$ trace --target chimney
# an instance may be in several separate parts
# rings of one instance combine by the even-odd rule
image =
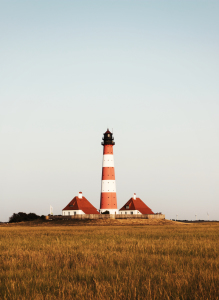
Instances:
[[[134,193],[133,198],[135,201],[136,199],[136,193]]]
[[[78,198],[81,199],[82,199],[82,192],[79,192],[78,194]]]

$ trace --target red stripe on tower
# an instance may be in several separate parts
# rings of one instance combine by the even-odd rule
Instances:
[[[113,136],[113,134],[107,129],[108,130],[104,133],[103,142],[101,143],[103,146],[103,156],[102,177],[101,191],[100,208],[100,212],[102,213],[107,211],[111,214],[119,213],[118,212],[117,205],[116,186],[115,177],[114,162],[113,151],[113,147],[115,144]]]

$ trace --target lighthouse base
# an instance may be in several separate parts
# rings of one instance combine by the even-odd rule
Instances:
[[[101,213],[105,213],[103,212],[109,211],[109,214],[119,214],[119,213],[118,209],[100,209],[99,212]]]

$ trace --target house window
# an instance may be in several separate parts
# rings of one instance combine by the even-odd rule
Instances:
[[[127,214],[127,212],[124,213]]]
[[[65,211],[64,214],[65,216]]]
[[[76,211],[75,210],[74,215],[76,215]]]
[[[70,212],[68,212],[68,215],[70,215]]]
[[[130,213],[133,214],[133,212]]]

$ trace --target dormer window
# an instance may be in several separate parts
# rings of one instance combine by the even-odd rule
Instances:
[[[129,206],[126,206],[126,209],[129,209]]]

